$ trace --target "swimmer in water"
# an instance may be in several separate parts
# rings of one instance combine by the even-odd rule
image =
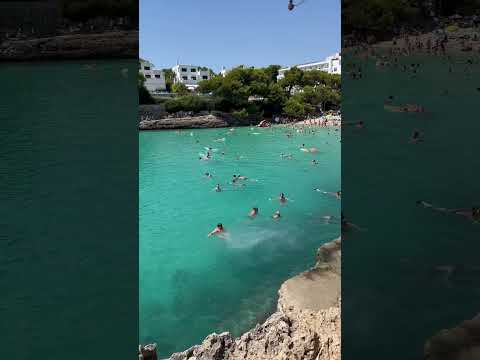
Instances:
[[[258,209],[257,207],[253,207],[248,216],[251,218],[253,218],[257,216],[258,214]]]
[[[280,204],[281,203],[285,203],[287,202],[287,198],[286,198],[284,193],[281,193],[279,197]]]
[[[212,174],[211,174],[208,172],[207,172],[204,174],[206,178],[212,178],[213,177]]]
[[[324,219],[326,224],[331,224],[332,222],[335,218],[334,216],[330,215],[325,215],[327,216],[323,216],[323,220]]]
[[[220,185],[221,184],[217,184],[214,189],[216,192],[221,192],[222,191]]]
[[[341,199],[341,191],[333,192],[329,192],[321,190],[322,189],[315,188],[314,191],[320,192],[327,195],[336,197],[337,199]]]
[[[424,141],[421,139],[421,135],[419,131],[418,130],[414,130],[410,139],[410,143],[416,144],[416,143]]]
[[[356,125],[357,128],[362,129],[365,127],[364,124],[364,122],[363,121],[359,121]]]
[[[347,221],[342,212],[341,215],[341,227],[342,231],[346,231],[350,229],[355,229],[361,231],[365,231],[365,229],[363,229],[356,225]]]
[[[222,224],[220,223],[218,223],[214,230],[211,231],[208,235],[208,237],[221,235],[225,233],[226,231]]]
[[[435,211],[442,212],[442,213],[458,215],[466,218],[469,220],[476,222],[480,222],[480,208],[476,207],[467,208],[453,209],[434,207],[433,205],[421,200],[417,201],[417,206],[422,206],[425,208],[429,208]]]
[[[280,211],[277,210],[272,216],[273,219],[279,219],[281,216]]]
[[[314,159],[311,161],[312,165],[318,165],[318,162]]]

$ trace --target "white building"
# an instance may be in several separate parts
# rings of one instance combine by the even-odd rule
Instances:
[[[341,56],[339,52],[333,55],[326,58],[325,60],[321,61],[308,63],[297,65],[295,65],[297,68],[305,71],[312,70],[320,70],[332,74],[341,74]],[[291,69],[293,67],[287,67],[279,69],[279,74],[277,78],[279,80],[285,77],[285,72]]]
[[[209,70],[205,70],[198,66],[192,65],[176,65],[172,69],[175,75],[175,83],[181,83],[187,86],[188,89],[193,90],[198,87],[198,83],[203,80],[207,80],[211,78]]]
[[[221,71],[220,73],[222,77],[225,77],[226,75],[229,71],[230,70],[227,70],[225,66],[223,66]]]
[[[140,67],[139,71],[145,78],[145,86],[147,90],[151,93],[155,93],[162,92],[166,91],[166,85],[165,76],[162,70],[155,69],[153,64],[149,62],[144,60],[140,60]]]

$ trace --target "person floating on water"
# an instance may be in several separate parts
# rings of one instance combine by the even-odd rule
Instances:
[[[280,212],[278,209],[272,216],[273,219],[279,219],[281,216]]]
[[[214,230],[211,231],[208,235],[208,237],[215,236],[222,236],[226,234],[226,231],[222,224],[223,223],[218,223]]]
[[[318,165],[318,162],[314,159],[311,161],[312,165]]]
[[[253,218],[257,216],[258,214],[258,207],[253,207],[248,216],[251,218]]]
[[[280,204],[281,203],[283,204],[286,203],[288,199],[286,197],[284,193],[281,193],[279,197]]]
[[[461,216],[466,218],[469,220],[476,222],[480,222],[480,208],[478,207],[451,209],[446,208],[434,207],[433,205],[422,200],[418,200],[416,205],[436,211],[448,214],[452,214]]]
[[[211,174],[208,172],[207,172],[204,174],[206,178],[212,178],[213,177],[212,174]]]
[[[422,142],[423,140],[419,131],[418,130],[414,130],[410,139],[410,143],[411,143],[415,144],[419,142]]]
[[[352,223],[348,222],[344,216],[343,212],[341,212],[341,227],[342,231],[346,231],[350,229],[355,229],[359,231],[366,231],[366,230]]]
[[[314,191],[320,192],[327,195],[336,197],[337,199],[341,199],[341,191],[334,192],[330,192],[324,191],[318,188],[315,188]]]
[[[221,184],[217,184],[215,187],[215,191],[217,192],[221,192],[222,191],[220,185]]]

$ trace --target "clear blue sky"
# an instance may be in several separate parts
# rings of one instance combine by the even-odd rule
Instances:
[[[173,67],[179,58],[180,63],[211,67],[215,71],[221,70],[222,66],[230,67],[243,65],[260,67],[272,64],[285,65],[292,65],[315,60],[320,60],[340,50],[341,29],[340,12],[340,0],[307,0],[291,12],[287,10],[288,0],[140,0],[140,57],[150,60],[157,68]]]

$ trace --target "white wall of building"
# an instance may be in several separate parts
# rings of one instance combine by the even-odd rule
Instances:
[[[323,61],[313,62],[304,64],[296,65],[296,67],[300,69],[305,71],[312,70],[320,70],[332,74],[341,74],[341,57],[340,53],[337,53],[328,57]],[[277,78],[279,80],[285,77],[285,72],[291,69],[293,67],[287,67],[279,69],[279,74]]]
[[[185,85],[190,89],[195,89],[200,81],[210,79],[210,72],[207,70],[200,70],[199,66],[191,65],[177,65],[172,68],[175,75],[175,83],[181,83]]]
[[[162,92],[166,90],[166,84],[165,77],[163,71],[155,69],[153,65],[147,61],[140,61],[140,67],[139,71],[145,78],[145,86],[148,91],[152,93]]]

